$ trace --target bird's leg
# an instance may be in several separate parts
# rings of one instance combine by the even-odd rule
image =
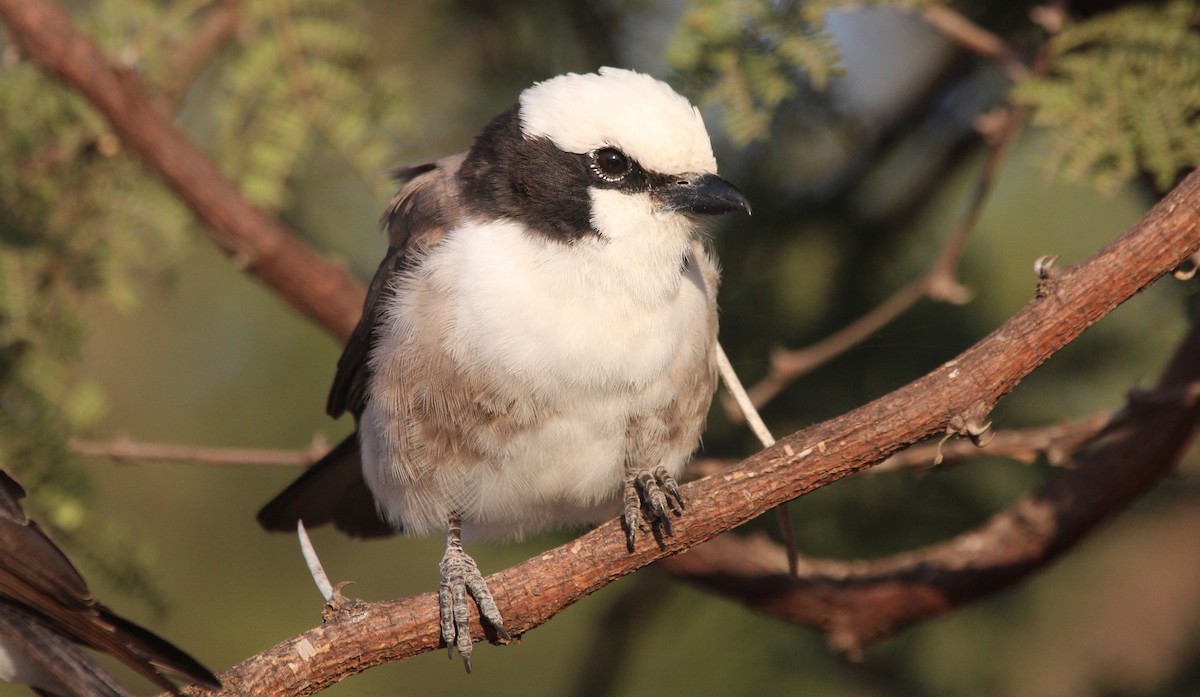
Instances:
[[[679,512],[685,507],[684,500],[676,482],[664,466],[660,465],[651,470],[628,471],[624,485],[623,500],[624,504],[623,515],[629,549],[634,550],[636,532],[642,520],[643,507],[650,524],[659,523],[666,534],[671,534],[670,514],[672,510]]]
[[[507,641],[511,638],[503,625],[503,621],[489,589],[476,563],[463,549],[461,535],[461,517],[456,513],[451,515],[448,522],[447,549],[440,565],[441,579],[439,595],[441,636],[451,656],[453,648],[457,648],[469,674],[471,670],[471,656],[473,645],[469,630],[470,612],[467,594],[474,598],[482,618],[492,625],[499,637]]]

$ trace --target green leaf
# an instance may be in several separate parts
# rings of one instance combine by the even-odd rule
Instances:
[[[1087,181],[1108,191],[1145,171],[1160,189],[1169,189],[1180,174],[1200,164],[1200,89],[1196,77],[1200,72],[1200,35],[1194,30],[1200,17],[1196,3],[1178,0],[1163,7],[1132,6],[1068,26],[1052,40],[1053,64],[1046,77],[1026,80],[1014,89],[1014,100],[1034,108],[1033,122],[1054,129],[1057,141],[1047,158],[1046,166],[1068,180]]]

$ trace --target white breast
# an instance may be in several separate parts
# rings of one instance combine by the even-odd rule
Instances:
[[[482,379],[504,399],[528,406],[542,417],[515,437],[489,440],[491,431],[461,422],[461,436],[486,451],[483,462],[416,463],[397,438],[388,438],[389,423],[401,415],[387,413],[388,396],[374,393],[362,422],[365,475],[386,514],[412,532],[440,529],[450,509],[463,510],[465,530],[487,535],[519,535],[557,523],[587,521],[609,513],[622,488],[629,419],[671,403],[677,391],[668,375],[679,361],[704,355],[714,320],[702,269],[712,265],[694,240],[690,221],[677,215],[654,217],[648,199],[629,209],[630,195],[618,194],[624,207],[608,217],[605,237],[588,237],[569,244],[544,237],[512,222],[470,223],[450,232],[403,283],[388,313],[390,321],[376,350],[404,361],[416,345],[446,353],[458,370]],[[690,454],[694,442],[662,463],[677,471]]]
[[[646,274],[646,255],[616,241],[588,238],[569,245],[529,234],[518,224],[500,223],[461,229],[445,240],[427,266],[430,279],[451,292],[455,321],[444,344],[462,362],[475,362],[533,381],[547,391],[564,391],[563,397],[577,398],[579,390],[607,392],[625,386],[642,386],[656,378],[687,335],[704,326],[707,306],[702,290],[682,275],[683,248],[663,263],[668,273]]]

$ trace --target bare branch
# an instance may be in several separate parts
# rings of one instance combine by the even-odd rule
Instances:
[[[1030,71],[1010,44],[991,32],[981,27],[954,10],[940,3],[924,5],[921,10],[922,16],[926,23],[960,46],[976,54],[995,61],[1011,80],[1017,81],[1029,77]]]
[[[718,343],[716,348],[718,369],[729,393],[735,401],[743,417],[765,449],[774,445],[776,441],[747,394],[745,389],[730,362],[722,346]],[[797,555],[793,525],[787,502],[775,509],[779,531],[787,550],[789,569],[794,576],[797,572]]]
[[[895,454],[871,469],[872,473],[910,469],[928,469],[944,462],[952,462],[981,457],[1002,456],[1030,464],[1039,456],[1045,456],[1051,464],[1064,465],[1080,447],[1093,440],[1111,428],[1117,416],[1109,412],[1082,419],[1038,428],[997,431],[986,445],[978,446],[969,440],[957,440],[944,443],[938,442],[917,445]]]
[[[984,421],[994,404],[1035,368],[1126,299],[1145,288],[1200,248],[1200,174],[1193,173],[1127,233],[1078,266],[1060,269],[1041,282],[1038,296],[987,338],[919,380],[847,414],[796,433],[719,474],[685,485],[689,512],[673,523],[674,534],[629,552],[618,520],[608,522],[575,540],[487,578],[512,634],[528,632],[581,598],[654,561],[700,545],[787,501],[867,468],[907,446],[948,430],[967,432]],[[855,596],[857,611],[828,629],[836,645],[852,650],[854,646],[1002,587],[1077,542],[1085,532],[1156,478],[1152,473],[1186,444],[1196,420],[1193,406],[1174,414],[1164,429],[1159,418],[1147,438],[1124,439],[1100,465],[1066,472],[977,531],[921,553],[863,567],[877,576],[910,561],[945,562],[946,573],[930,580],[919,563],[900,585],[889,576]],[[331,616],[328,621],[224,672],[225,694],[308,695],[365,668],[435,649],[440,645],[435,595],[429,593],[396,601],[356,604]],[[1191,383],[1175,373],[1200,369],[1195,331],[1163,384]],[[894,614],[885,625],[876,625],[872,608],[894,596],[904,601],[886,604]],[[977,573],[976,559],[995,563],[990,575]],[[484,635],[476,620],[473,635]],[[1148,453],[1156,465],[1145,466]]]
[[[314,582],[327,604],[334,604],[336,599],[335,590],[316,552],[302,520],[297,520],[297,534],[302,553]]]
[[[312,319],[341,339],[347,338],[357,321],[365,291],[338,264],[324,259],[293,237],[281,224],[252,205],[223,177],[215,164],[160,113],[132,70],[108,59],[88,37],[80,33],[63,11],[50,0],[0,0],[0,15],[23,54],[79,91],[108,121],[125,146],[139,157],[145,166],[163,179],[205,224],[212,240],[232,257],[236,265],[269,287],[301,314]]]
[[[823,629],[832,647],[856,658],[865,645],[887,638],[905,627],[1008,588],[1040,570],[1074,546],[1104,520],[1126,506],[1172,470],[1189,447],[1200,424],[1200,401],[1192,384],[1200,377],[1200,322],[1198,318],[1161,379],[1153,399],[1143,400],[1135,395],[1121,418],[1093,417],[1060,429],[1045,440],[1085,438],[1115,428],[1107,445],[1079,458],[1076,464],[979,527],[941,543],[888,558],[861,563],[801,558],[799,578],[791,577],[785,548],[763,537],[739,538],[727,534],[660,564],[667,572],[712,590],[737,597],[750,606],[778,618]]]
[[[186,39],[177,46],[170,56],[171,82],[164,90],[164,95],[170,104],[178,104],[200,75],[210,64],[213,59],[237,34],[242,17],[242,8],[239,0],[216,0],[208,10],[204,17]]]
[[[1004,456],[1030,463],[1039,455],[1046,456],[1052,464],[1063,464],[1076,449],[1120,421],[1120,414],[1103,413],[1081,420],[1037,428],[997,431],[990,442],[982,448],[968,441],[920,444],[898,453],[872,468],[872,473],[910,469],[927,469],[935,466],[939,456],[948,462],[986,456]],[[306,450],[235,448],[144,442],[120,437],[110,441],[96,441],[74,438],[68,442],[69,451],[79,456],[105,458],[125,462],[175,462],[217,466],[262,466],[301,467],[311,465],[329,451],[328,443],[318,436]],[[689,462],[686,471],[688,478],[693,479],[713,475],[739,462],[731,458],[699,458]],[[1159,393],[1137,396],[1138,400],[1156,398]]]
[[[760,409],[793,381],[862,342],[901,316],[924,299],[961,304],[969,301],[970,291],[957,280],[957,269],[965,252],[966,244],[979,219],[997,176],[1025,119],[1026,109],[1022,106],[1008,106],[998,125],[989,130],[989,152],[963,212],[956,221],[948,237],[925,276],[901,288],[876,307],[837,332],[805,348],[790,350],[777,350],[772,353],[768,373],[747,391],[753,404]],[[1034,74],[1043,74],[1049,65],[1049,54],[1044,46],[1033,66]],[[724,404],[727,415],[736,422],[740,415],[726,399]]]
[[[189,445],[139,442],[123,437],[108,442],[92,441],[72,437],[68,445],[70,452],[81,456],[103,457],[121,461],[145,461],[188,462],[219,466],[253,465],[258,466],[307,466],[315,462],[329,450],[328,445],[322,438],[316,438],[307,450],[284,450],[212,447]]]
[[[1034,462],[1039,456],[1045,457],[1050,464],[1058,466],[1069,466],[1076,451],[1127,421],[1129,417],[1127,411],[1101,413],[1089,417],[1046,426],[1023,429],[997,430],[985,445],[977,445],[970,440],[938,440],[915,445],[896,453],[863,473],[869,475],[907,470],[925,470],[984,457],[1005,457],[1028,464]],[[698,458],[688,464],[686,472],[689,479],[715,475],[736,464],[737,460],[725,458]],[[1175,392],[1171,404],[1178,406],[1182,399],[1194,399],[1196,391]],[[1153,398],[1168,397],[1173,393],[1155,392]],[[1142,400],[1144,396],[1136,396],[1131,399]]]

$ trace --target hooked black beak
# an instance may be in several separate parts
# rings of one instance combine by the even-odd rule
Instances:
[[[657,192],[666,205],[674,210],[706,215],[724,214],[741,210],[751,214],[751,206],[745,195],[728,181],[714,174],[701,174],[682,176]]]

